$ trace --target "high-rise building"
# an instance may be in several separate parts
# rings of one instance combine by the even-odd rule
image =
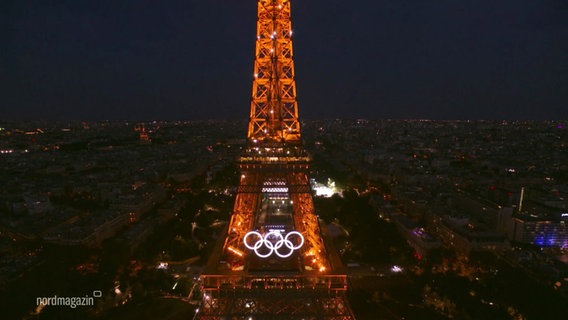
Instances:
[[[325,230],[315,214],[309,180],[307,175],[310,159],[302,145],[296,93],[289,0],[258,0],[257,39],[249,122],[246,148],[236,162],[241,174],[232,216],[225,233],[213,253],[201,277],[203,300],[197,316],[202,319],[355,319],[346,300],[347,280],[344,268]]]

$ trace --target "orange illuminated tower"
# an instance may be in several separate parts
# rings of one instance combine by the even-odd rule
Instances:
[[[296,318],[317,319],[354,319],[345,297],[347,282],[343,266],[314,211],[312,195],[307,174],[310,160],[302,145],[296,93],[289,0],[258,0],[258,13],[256,47],[249,123],[246,148],[238,159],[237,164],[241,174],[232,216],[225,233],[213,253],[201,277],[203,300],[198,312],[198,319],[292,319]]]

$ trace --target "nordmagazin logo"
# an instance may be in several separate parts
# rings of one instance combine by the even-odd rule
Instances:
[[[102,296],[102,292],[99,290],[94,290],[92,296],[87,295],[83,296],[76,296],[72,297],[66,296],[59,296],[55,295],[50,297],[37,297],[36,302],[37,306],[45,307],[46,306],[64,306],[72,308],[76,308],[78,306],[94,306],[94,298],[98,298]]]

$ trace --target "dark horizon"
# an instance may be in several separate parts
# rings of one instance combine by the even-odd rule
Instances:
[[[464,122],[481,123],[485,122],[490,123],[522,123],[526,122],[549,123],[562,126],[558,128],[564,128],[568,123],[568,118],[560,119],[464,119],[442,119],[420,118],[357,118],[353,117],[349,118],[344,118],[300,118],[301,123],[321,121],[329,122],[332,121],[357,121],[362,120],[372,122],[382,121],[391,122],[404,121],[413,122]],[[204,118],[200,119],[160,119],[158,118],[152,119],[73,119],[4,119],[0,120],[0,124],[27,122],[28,123],[40,123],[42,122],[54,124],[73,123],[102,123],[107,122],[111,123],[118,122],[126,122],[134,124],[172,122],[232,122],[236,121],[245,123],[250,120],[247,118],[212,118],[208,119]],[[242,131],[246,133],[246,127]]]
[[[311,0],[292,2],[296,79],[301,119],[359,119],[504,120],[568,120],[568,41],[568,3],[559,1],[441,1],[430,3],[414,0],[357,2]],[[221,1],[172,1],[167,3],[60,1],[56,3],[9,1],[0,5],[0,38],[5,49],[0,54],[0,70],[4,76],[0,80],[0,118],[8,120],[58,120],[97,121],[107,119],[131,121],[166,119],[206,120],[211,119],[248,119],[254,55],[256,1],[238,3]]]

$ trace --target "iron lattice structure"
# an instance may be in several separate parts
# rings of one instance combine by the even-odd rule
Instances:
[[[295,81],[289,0],[258,0],[257,38],[249,122],[246,148],[236,162],[241,174],[232,216],[223,239],[215,249],[201,277],[202,302],[197,318],[205,319],[355,319],[346,301],[347,279],[337,253],[328,239],[325,227],[321,226],[315,213],[308,175],[310,158],[302,147]],[[281,228],[281,232],[294,231],[301,233],[305,241],[299,250],[286,259],[261,259],[245,247],[244,238],[249,231],[266,232],[270,228]]]
[[[247,137],[251,140],[278,142],[283,141],[290,143],[300,141],[300,123],[298,119],[298,107],[296,99],[296,87],[294,77],[294,71],[290,1],[258,1],[258,13],[256,50],[254,68],[254,75],[250,113],[250,119]]]

